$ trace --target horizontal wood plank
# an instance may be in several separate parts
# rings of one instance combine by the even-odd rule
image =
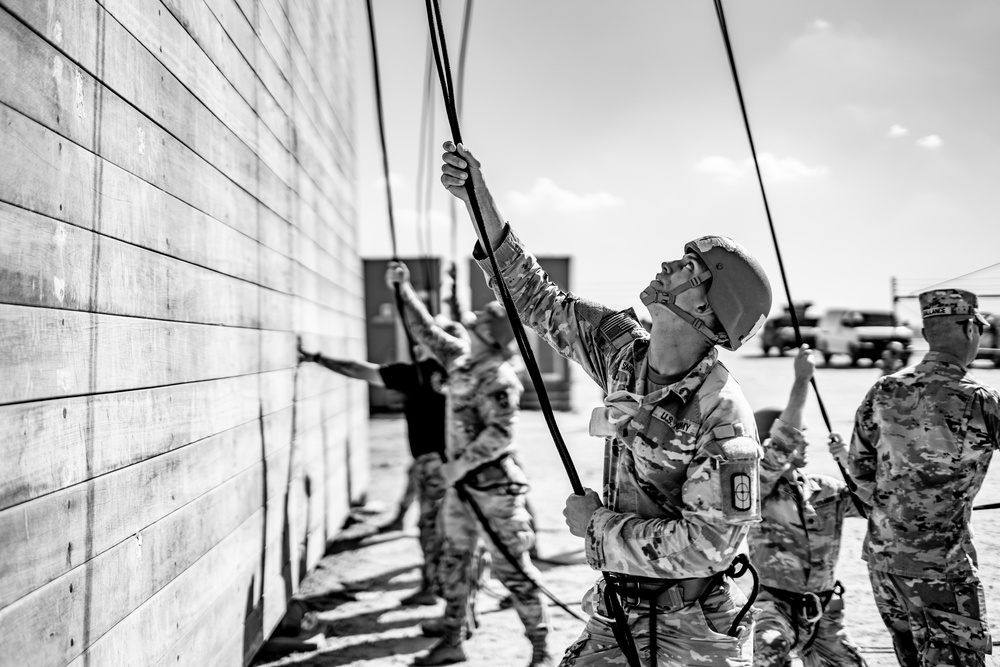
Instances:
[[[109,549],[0,611],[0,638],[11,663],[36,666],[64,665],[98,640],[161,589],[214,549],[253,515],[257,515],[262,495],[262,477],[259,465],[250,468],[149,527],[126,537]],[[224,577],[225,571],[216,571],[213,576]]]
[[[273,417],[264,422],[267,442],[289,441],[294,372],[290,369],[265,373],[141,390],[10,405],[0,407],[0,441],[9,444],[0,449],[0,468],[6,472],[0,480],[0,510],[156,456],[260,418],[261,414]],[[90,443],[103,443],[99,448]]]
[[[251,422],[187,446],[5,510],[0,511],[0,531],[6,537],[0,544],[0,607],[5,606],[109,549],[129,536],[148,528],[162,518],[249,468],[262,459],[261,429],[257,423]]]
[[[244,566],[247,562],[247,555],[256,553],[260,546],[261,534],[261,519],[259,510],[227,538],[163,588],[70,663],[69,667],[88,667],[95,664],[104,667],[128,667],[153,664],[172,647],[197,611],[206,608],[232,585],[237,576],[243,576],[248,593],[254,589],[253,577]]]
[[[0,342],[9,353],[0,362],[6,381],[0,385],[0,404],[152,387],[236,376],[293,367],[297,358],[295,337],[292,333],[178,323],[0,304]]]

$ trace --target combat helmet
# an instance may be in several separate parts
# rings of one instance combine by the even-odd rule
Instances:
[[[694,240],[684,245],[684,252],[696,254],[706,267],[705,271],[685,283],[665,292],[648,286],[639,297],[645,306],[655,302],[664,305],[716,344],[728,350],[735,350],[752,337],[764,322],[770,310],[772,301],[770,284],[759,262],[747,252],[745,248],[728,237],[709,235]],[[709,280],[707,299],[719,323],[721,331],[713,331],[702,321],[678,307],[675,302],[677,295]]]
[[[499,349],[505,349],[514,338],[514,333],[504,308],[498,301],[490,301],[480,310],[473,313],[475,319],[467,327],[469,331],[481,337],[479,333],[480,325],[485,325],[485,329],[489,332],[489,340],[482,338],[492,347]]]

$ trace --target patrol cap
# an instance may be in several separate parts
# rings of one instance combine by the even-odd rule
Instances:
[[[989,321],[978,311],[978,298],[974,293],[958,289],[951,288],[930,290],[918,295],[922,318],[926,319],[939,316],[948,316],[969,315],[985,326],[989,326]]]
[[[483,310],[473,311],[474,319],[469,328],[485,325],[491,336],[493,343],[500,348],[505,348],[514,338],[514,333],[504,308],[498,301],[492,301],[484,305]]]

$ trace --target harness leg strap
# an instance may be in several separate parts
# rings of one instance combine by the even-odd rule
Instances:
[[[630,667],[641,667],[638,656],[638,652],[635,642],[628,625],[628,620],[614,587],[613,580],[610,575],[605,574],[605,582],[604,597],[605,605],[613,618],[612,631],[616,641]]]

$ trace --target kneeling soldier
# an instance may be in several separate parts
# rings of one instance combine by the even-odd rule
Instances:
[[[846,483],[829,477],[801,472],[807,461],[803,421],[803,411],[815,365],[812,351],[803,345],[794,361],[795,377],[788,403],[784,410],[767,409],[756,412],[758,429],[762,436],[771,435],[764,443],[764,456],[761,467],[762,522],[751,529],[749,540],[752,560],[760,574],[761,592],[756,602],[761,611],[756,621],[754,667],[784,667],[790,664],[790,653],[795,649],[805,665],[829,667],[866,665],[857,646],[849,639],[843,624],[843,586],[833,578],[840,548],[843,519],[847,516],[860,517]],[[830,449],[839,463],[846,465],[846,445],[835,433],[831,438]]]

